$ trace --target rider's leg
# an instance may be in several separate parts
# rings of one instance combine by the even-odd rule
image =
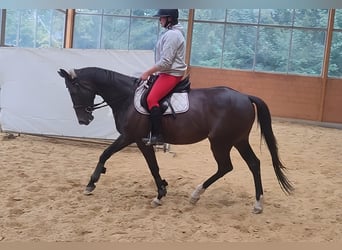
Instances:
[[[143,140],[147,145],[163,144],[161,132],[161,122],[162,116],[161,111],[159,105],[159,101],[164,97],[178,84],[182,77],[165,74],[160,74],[158,78],[154,84],[147,98],[148,107],[150,111],[151,127],[151,138],[144,138]]]

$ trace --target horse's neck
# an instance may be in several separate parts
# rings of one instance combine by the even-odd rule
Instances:
[[[105,79],[98,79],[96,84],[97,88],[97,94],[101,96],[113,109],[117,107],[121,107],[126,100],[133,99],[134,93],[135,92],[134,79],[128,76],[115,72],[110,72]]]

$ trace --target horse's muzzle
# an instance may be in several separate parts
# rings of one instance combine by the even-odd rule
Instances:
[[[88,115],[87,119],[86,117],[80,118],[79,116],[78,120],[80,125],[89,125],[94,118],[95,117],[91,114],[88,114]]]

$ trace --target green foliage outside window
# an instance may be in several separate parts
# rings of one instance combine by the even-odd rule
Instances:
[[[256,47],[255,38],[257,34],[257,30],[256,26],[248,26],[226,25],[226,29],[225,34],[223,55],[222,62],[223,60],[222,67],[225,68],[234,68],[246,70],[252,70],[254,63],[254,58]]]
[[[238,10],[195,10],[194,30],[193,35],[191,59],[191,65],[259,71],[312,75],[321,75],[328,18],[328,10],[314,9],[315,10],[273,9],[240,9]]]
[[[56,47],[61,48],[63,47],[64,39],[65,14],[63,11],[43,9],[37,10],[7,10],[6,16],[5,37],[5,45],[20,47],[31,47],[35,48],[48,47]]]
[[[76,10],[73,48],[102,48],[106,49],[133,50],[153,50],[159,34],[161,30],[158,20],[152,16],[156,14],[157,10],[153,9],[99,10]],[[179,15],[182,23],[186,31],[187,21],[181,19],[182,18],[188,18],[188,10],[181,10]]]

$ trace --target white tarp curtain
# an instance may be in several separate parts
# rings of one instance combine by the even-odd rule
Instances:
[[[59,49],[34,49],[12,48],[0,48],[0,125],[2,130],[14,132],[44,135],[69,136],[74,137],[108,139],[114,139],[118,136],[112,114],[111,109],[107,107],[94,111],[94,120],[89,126],[79,125],[72,104],[71,99],[63,79],[56,72],[61,68],[68,69],[92,66],[101,67],[132,76],[138,76],[145,70],[153,65],[153,51],[126,51],[104,50]],[[96,97],[96,102],[102,101],[101,97]]]

